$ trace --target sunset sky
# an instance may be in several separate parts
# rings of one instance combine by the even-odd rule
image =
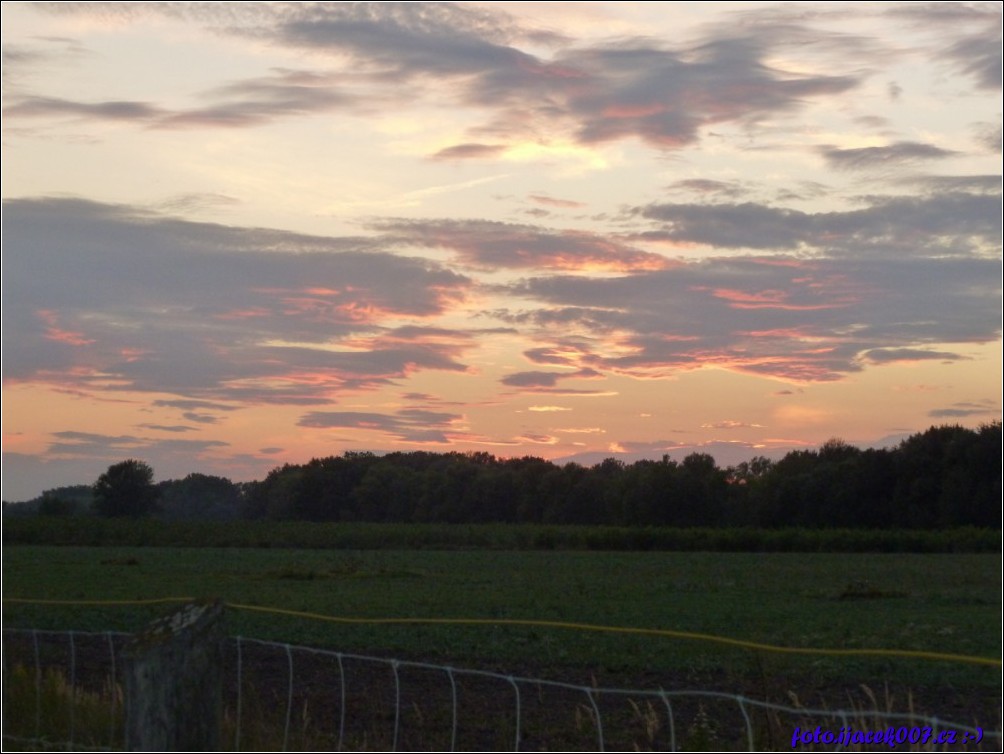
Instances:
[[[2,5],[3,52],[2,243],[3,498],[22,501],[58,485],[93,482],[110,464],[132,457],[150,462],[159,481],[198,471],[244,481],[278,466],[354,450],[474,451],[584,461],[710,452],[723,465],[840,438],[858,445],[887,444],[937,423],[977,426],[1001,417],[1001,3],[28,3]]]

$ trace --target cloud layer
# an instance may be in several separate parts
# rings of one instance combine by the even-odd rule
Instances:
[[[420,369],[465,370],[457,359],[469,338],[418,326],[390,328],[385,324],[400,318],[419,323],[462,302],[473,281],[426,260],[380,252],[363,239],[311,237],[289,233],[192,223],[130,208],[75,200],[14,200],[5,204],[4,315],[7,336],[5,378],[18,381],[51,380],[81,388],[166,392],[199,399],[280,402],[310,404],[334,399],[339,391],[382,384]]]

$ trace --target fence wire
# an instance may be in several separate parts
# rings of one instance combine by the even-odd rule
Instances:
[[[226,654],[222,741],[235,750],[587,750],[711,750],[959,750],[1001,750],[999,717],[990,731],[975,723],[949,722],[914,709],[895,710],[888,699],[883,710],[874,694],[848,706],[826,709],[708,689],[632,688],[541,678],[532,675],[359,654],[244,637],[231,638]],[[3,747],[31,750],[122,750],[126,701],[121,696],[121,653],[131,635],[113,632],[51,631],[5,628],[3,634],[4,690]],[[877,732],[884,736],[880,744],[865,744],[854,737]]]

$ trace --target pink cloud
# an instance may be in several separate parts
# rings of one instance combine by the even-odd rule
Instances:
[[[58,314],[51,310],[41,309],[36,311],[36,315],[46,324],[45,334],[44,337],[49,340],[73,346],[84,346],[91,345],[96,341],[87,337],[82,333],[61,328],[58,324]]]

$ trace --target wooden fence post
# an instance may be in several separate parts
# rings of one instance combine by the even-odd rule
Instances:
[[[190,602],[171,615],[155,621],[132,639],[125,649],[125,709],[126,717],[125,746],[129,751],[211,751],[219,749],[222,699],[222,670],[225,636],[223,624],[223,602]]]

